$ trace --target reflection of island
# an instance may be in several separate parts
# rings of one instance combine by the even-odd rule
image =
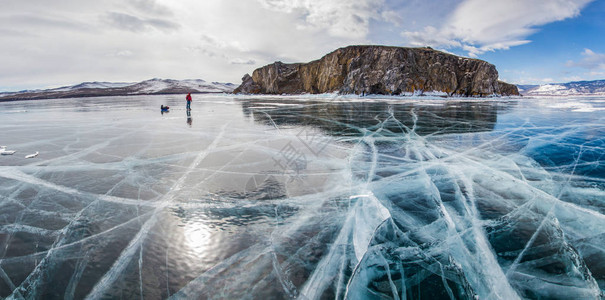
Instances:
[[[271,126],[275,125],[282,126],[294,125],[301,126],[312,126],[320,128],[329,134],[337,136],[358,136],[364,129],[375,131],[382,127],[382,134],[398,134],[406,132],[415,125],[415,132],[420,135],[492,131],[497,121],[498,104],[494,102],[457,102],[435,103],[435,105],[422,105],[411,103],[366,102],[316,102],[287,100],[283,102],[263,99],[250,99],[242,102],[242,108],[245,115],[253,117],[255,121]]]

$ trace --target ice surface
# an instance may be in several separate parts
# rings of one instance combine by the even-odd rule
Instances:
[[[20,153],[40,153],[33,161],[21,155],[0,156],[0,297],[11,299],[103,299],[107,298],[184,299],[228,298],[380,299],[600,299],[605,289],[605,121],[603,98],[447,99],[425,97],[361,98],[330,95],[245,97],[208,95],[195,97],[191,112],[186,112],[182,96],[159,96],[49,100],[0,103],[0,144]],[[160,114],[159,104],[171,105],[171,113]]]

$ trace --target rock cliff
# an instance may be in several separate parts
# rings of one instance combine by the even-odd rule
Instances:
[[[519,95],[516,86],[498,81],[498,73],[494,65],[481,60],[461,57],[428,48],[411,48],[380,46],[351,46],[335,50],[320,59],[307,63],[299,63],[287,64],[278,62],[256,69],[251,76],[247,74],[242,78],[243,82],[233,93],[266,94],[294,94],[309,93],[313,94],[337,92],[343,94],[382,94],[395,95],[432,92],[463,96]]]

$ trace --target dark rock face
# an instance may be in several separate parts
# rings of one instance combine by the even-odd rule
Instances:
[[[261,93],[262,90],[260,85],[254,82],[252,78],[249,74],[246,74],[242,79],[242,83],[237,89],[245,90],[247,92],[245,93],[256,94]]]
[[[498,81],[498,83],[500,90],[500,94],[503,95],[520,95],[520,94],[516,85],[507,83],[502,81]]]
[[[335,50],[320,59],[307,63],[286,64],[278,62],[256,69],[251,76],[245,75],[242,83],[233,93],[268,94],[277,94],[324,93],[337,92],[343,94],[382,94],[395,95],[428,92],[443,92],[449,95],[472,96],[511,95],[519,95],[516,86],[498,81],[498,74],[494,65],[481,60],[461,57],[434,50],[430,48],[411,48],[380,46],[351,46]]]

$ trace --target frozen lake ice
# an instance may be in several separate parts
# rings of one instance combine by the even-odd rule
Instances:
[[[15,154],[0,156],[0,297],[11,299],[287,299],[599,299],[605,290],[605,141],[605,97],[492,99],[392,98],[371,97],[194,95],[191,113],[185,110],[184,95],[92,98],[6,102],[0,103],[0,144]],[[159,105],[170,105],[170,112],[161,114]]]

